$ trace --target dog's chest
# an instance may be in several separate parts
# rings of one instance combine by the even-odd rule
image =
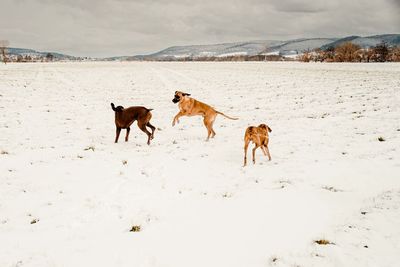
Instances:
[[[193,113],[193,105],[190,101],[187,101],[179,103],[179,108],[181,112],[188,116],[195,115],[197,115]]]

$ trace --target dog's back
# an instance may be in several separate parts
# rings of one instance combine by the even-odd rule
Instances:
[[[129,127],[132,122],[136,120],[139,120],[145,118],[151,119],[151,113],[150,111],[154,109],[147,109],[146,107],[140,106],[134,106],[126,108],[122,107],[124,106],[119,106],[115,107],[114,103],[110,103],[112,108],[115,113],[115,121],[117,126],[123,128]]]
[[[265,139],[268,139],[268,132],[270,132],[272,131],[270,127],[265,124],[260,124],[258,127],[254,126],[249,126],[246,130],[244,140],[248,142],[249,141],[251,141],[258,144],[263,143]]]

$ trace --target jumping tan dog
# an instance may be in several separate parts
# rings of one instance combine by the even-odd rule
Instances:
[[[179,124],[179,118],[183,116],[194,116],[199,115],[204,117],[204,124],[206,127],[208,132],[207,141],[208,141],[211,135],[212,139],[216,134],[213,128],[213,124],[216,118],[217,114],[223,115],[225,117],[232,120],[236,120],[239,118],[233,118],[226,115],[221,112],[217,111],[212,107],[206,104],[196,100],[190,97],[189,98],[190,94],[181,92],[176,90],[174,98],[172,101],[174,103],[179,103],[179,109],[180,109],[179,113],[175,116],[173,120],[172,125],[173,126],[178,122]]]
[[[251,140],[255,145],[255,146],[252,151],[253,163],[254,165],[255,163],[255,150],[260,146],[264,154],[268,156],[269,160],[271,160],[271,158],[270,153],[268,148],[269,136],[268,132],[272,131],[270,127],[265,124],[261,124],[257,127],[253,126],[248,127],[246,130],[244,138],[245,145],[244,146],[244,166],[246,166],[247,162],[247,152],[248,146]]]

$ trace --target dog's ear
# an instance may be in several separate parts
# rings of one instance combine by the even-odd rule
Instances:
[[[186,93],[182,93],[183,96],[190,96],[191,94]]]

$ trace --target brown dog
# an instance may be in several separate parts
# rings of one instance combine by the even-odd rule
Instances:
[[[131,107],[125,109],[124,107],[120,106],[114,107],[116,106],[111,102],[111,106],[115,114],[116,134],[115,143],[117,143],[122,128],[127,130],[125,139],[126,143],[128,140],[130,129],[131,124],[136,120],[139,128],[148,135],[148,139],[147,144],[150,145],[150,141],[154,136],[155,127],[149,123],[152,116],[150,111],[153,109],[148,109],[144,107],[139,106],[135,106]],[[145,126],[150,127],[152,131],[151,135]]]
[[[271,160],[271,158],[270,153],[268,148],[269,136],[268,132],[272,131],[270,127],[265,124],[261,124],[257,127],[253,126],[248,127],[246,130],[244,138],[245,145],[244,146],[244,166],[246,166],[247,162],[247,152],[248,146],[251,140],[255,145],[255,146],[252,151],[253,163],[254,165],[255,163],[255,150],[260,146],[264,154],[268,156],[269,160]]]
[[[217,111],[212,107],[206,104],[196,100],[190,97],[189,98],[190,94],[181,92],[180,91],[176,91],[174,96],[173,103],[179,103],[179,107],[180,111],[173,119],[172,125],[173,127],[177,121],[179,124],[179,118],[183,116],[193,116],[198,115],[203,116],[204,120],[203,120],[208,132],[207,141],[208,141],[211,135],[212,139],[216,134],[213,128],[213,124],[216,118],[217,114],[223,115],[225,117],[232,120],[236,120],[239,118],[233,118],[226,115],[221,112]]]

